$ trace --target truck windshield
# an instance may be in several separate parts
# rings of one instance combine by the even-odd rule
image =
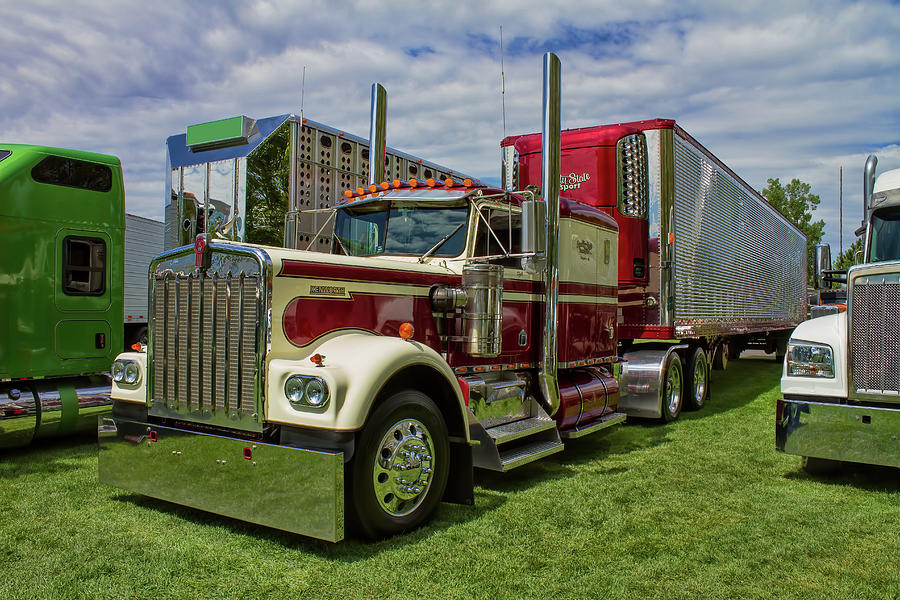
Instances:
[[[368,256],[384,254],[421,256],[428,252],[446,236],[451,236],[433,252],[434,256],[454,257],[460,255],[465,247],[468,206],[443,207],[407,205],[396,206],[385,203],[374,203],[356,208],[344,208],[338,211],[335,224],[335,237],[341,242],[335,245],[334,252],[345,252],[355,256]]]
[[[872,216],[872,224],[871,243],[869,257],[869,262],[876,262],[892,260],[900,260],[900,206],[875,212]]]

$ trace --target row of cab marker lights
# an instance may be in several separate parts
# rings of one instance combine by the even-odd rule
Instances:
[[[348,189],[344,193],[348,203],[371,196],[373,197],[378,193],[389,190],[392,186],[396,190],[404,185],[402,180],[398,179],[394,179],[391,183],[384,181],[379,184],[371,184],[366,187],[360,186],[354,190]],[[444,187],[450,188],[454,187],[458,183],[452,178],[449,177],[442,181]],[[425,181],[425,185],[430,188],[438,187],[438,179],[430,178]],[[419,186],[419,181],[414,178],[410,178],[407,183],[410,188],[415,188]],[[466,178],[461,183],[464,187],[469,188],[474,185],[472,179]]]

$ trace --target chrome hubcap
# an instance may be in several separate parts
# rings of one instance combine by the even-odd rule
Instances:
[[[696,362],[693,373],[693,377],[694,397],[698,404],[703,401],[705,394],[707,371],[707,365],[705,360],[700,359]]]
[[[432,482],[434,449],[430,433],[420,421],[413,419],[405,419],[397,422],[389,428],[379,444],[373,471],[374,490],[380,507],[388,514],[395,517],[405,516],[415,510],[424,499]]]
[[[682,382],[681,373],[674,368],[670,368],[666,378],[666,396],[669,413],[673,415],[680,405],[680,398],[682,386]]]

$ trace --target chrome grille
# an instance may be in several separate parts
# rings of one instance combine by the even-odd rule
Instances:
[[[258,407],[261,355],[259,344],[260,333],[261,279],[258,273],[233,272],[225,268],[223,276],[218,271],[202,272],[192,270],[187,273],[164,269],[153,274],[151,349],[152,386],[150,413],[156,415],[256,431],[262,426]]]
[[[624,215],[643,218],[647,218],[648,202],[647,151],[646,139],[643,134],[633,134],[624,137],[617,142],[618,200],[618,209]]]
[[[850,331],[850,357],[852,373],[852,385],[857,394],[900,395],[900,281],[897,273],[872,275],[855,278],[851,290]]]

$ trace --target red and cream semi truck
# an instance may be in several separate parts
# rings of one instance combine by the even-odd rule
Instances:
[[[806,237],[735,173],[672,120],[652,120],[567,130],[561,133],[561,185],[563,196],[600,209],[614,218],[619,228],[617,323],[625,374],[619,408],[629,415],[674,420],[682,408],[699,409],[709,395],[709,367],[725,368],[730,354],[735,355],[752,342],[783,356],[790,331],[806,317]],[[541,134],[508,137],[502,143],[504,188],[517,189],[540,183]]]
[[[616,326],[618,269],[617,222],[601,209],[559,197],[559,61],[549,53],[545,58],[543,200],[531,191],[518,193],[453,178],[381,182],[381,170],[373,167],[368,187],[360,186],[330,211],[333,227],[331,253],[253,244],[202,233],[193,244],[160,254],[150,266],[150,338],[147,352],[120,354],[117,363],[140,372],[135,382],[115,381],[113,417],[100,421],[99,480],[132,491],[256,523],[334,541],[343,538],[345,515],[370,536],[388,535],[414,527],[429,517],[441,500],[473,503],[473,467],[504,471],[560,451],[564,439],[580,437],[620,422]],[[383,105],[373,87],[372,165],[379,165],[384,152]],[[224,140],[200,139],[214,149]],[[231,233],[242,228],[232,216]],[[242,214],[257,219],[249,205]]]

